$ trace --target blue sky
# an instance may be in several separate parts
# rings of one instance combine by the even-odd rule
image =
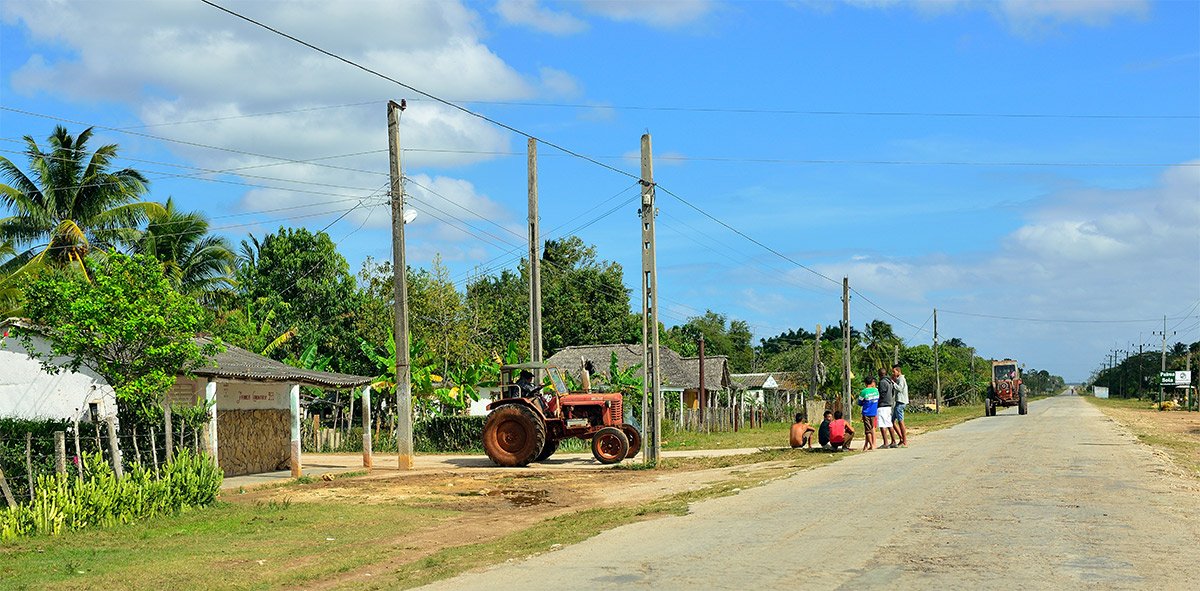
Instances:
[[[631,2],[223,2],[225,6],[497,120],[636,175],[639,134],[652,133],[659,185],[792,260],[784,260],[660,191],[659,254],[662,319],[668,326],[710,308],[750,322],[758,337],[839,319],[842,275],[862,294],[852,298],[852,323],[888,319],[909,342],[928,342],[932,308],[938,307],[940,334],[963,338],[985,356],[1012,356],[1081,381],[1111,349],[1152,342],[1165,314],[1177,340],[1200,340],[1200,35],[1200,5],[1193,2],[864,1],[731,2],[679,0]],[[99,126],[100,141],[120,143],[124,164],[148,172],[154,197],[206,212],[232,241],[290,224],[328,230],[355,269],[365,257],[389,258],[385,100],[408,98],[402,133],[412,206],[421,212],[409,231],[410,263],[426,265],[439,254],[460,282],[474,270],[512,267],[524,247],[525,139],[244,23],[200,2],[6,2],[0,35],[0,153],[20,163],[21,136],[44,140],[59,118]],[[603,257],[623,263],[631,287],[640,263],[633,179],[542,145],[539,168],[543,233],[554,237],[575,226]],[[1061,320],[1140,320],[1136,322],[1026,322],[966,314]]]

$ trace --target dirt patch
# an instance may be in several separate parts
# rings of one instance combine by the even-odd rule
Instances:
[[[304,589],[333,589],[395,570],[447,548],[490,542],[553,518],[590,509],[631,505],[698,490],[753,472],[766,474],[798,470],[794,461],[780,460],[706,469],[653,471],[608,469],[600,470],[505,470],[501,469],[430,471],[402,474],[387,472],[358,477],[260,489],[222,496],[226,502],[260,504],[400,504],[455,511],[453,519],[441,520],[419,530],[376,542],[378,546],[388,548],[387,559],[319,581],[305,581]]]
[[[1121,406],[1092,399],[1102,412],[1124,426],[1142,442],[1150,446],[1188,476],[1200,480],[1200,413],[1181,411],[1160,411],[1150,408],[1140,408],[1130,407],[1128,403]]]

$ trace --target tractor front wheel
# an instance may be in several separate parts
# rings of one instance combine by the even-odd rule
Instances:
[[[1019,399],[1018,410],[1020,415],[1026,415],[1028,411],[1027,402],[1027,388],[1023,383],[1019,388]]]
[[[642,445],[642,438],[640,432],[632,424],[626,424],[621,425],[621,429],[628,439],[629,448],[625,458],[633,458],[640,452]]]
[[[594,434],[592,440],[592,451],[596,460],[603,464],[613,464],[619,462],[627,456],[630,448],[630,443],[625,433],[617,427],[604,427]]]
[[[995,407],[992,399],[989,397],[985,399],[985,416],[994,416],[995,412]]]
[[[507,467],[517,467],[524,466],[535,460],[544,449],[546,438],[545,424],[533,411],[519,404],[508,404],[493,410],[488,416],[483,429],[483,445],[486,453],[497,465]]]

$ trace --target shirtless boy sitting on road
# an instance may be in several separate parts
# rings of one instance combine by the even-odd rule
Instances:
[[[795,415],[795,423],[791,426],[790,435],[790,444],[792,448],[806,447],[812,450],[812,435],[816,430],[804,420],[804,415],[799,413]]]

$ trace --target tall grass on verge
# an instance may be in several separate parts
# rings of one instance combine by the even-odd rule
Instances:
[[[99,454],[87,454],[84,459],[86,469],[83,479],[72,473],[40,476],[36,481],[34,498],[31,502],[9,509],[0,510],[0,543],[29,535],[58,535],[66,531],[75,531],[94,526],[107,527],[161,515],[174,515],[190,508],[207,506],[215,501],[223,476],[220,470],[209,457],[182,450],[157,473],[135,463],[125,477],[118,479],[110,467]]]

